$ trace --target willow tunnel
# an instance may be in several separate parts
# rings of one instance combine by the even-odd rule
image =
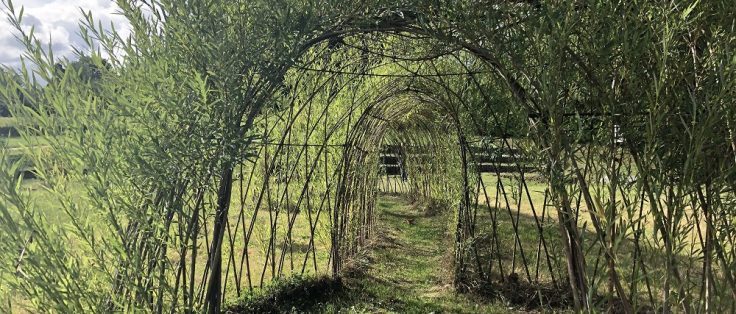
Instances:
[[[341,276],[373,236],[381,193],[398,193],[415,200],[436,203],[452,214],[455,289],[524,292],[544,306],[572,306],[576,311],[617,310],[734,311],[736,296],[736,188],[736,138],[733,99],[733,5],[724,1],[695,2],[692,6],[654,2],[603,1],[565,4],[548,1],[403,1],[401,6],[383,1],[207,1],[117,1],[134,28],[130,39],[103,29],[89,15],[81,27],[90,49],[94,79],[84,76],[86,68],[59,71],[53,54],[40,47],[11,5],[5,6],[26,47],[35,73],[3,78],[2,96],[18,123],[18,134],[37,145],[28,149],[3,150],[0,192],[0,249],[8,275],[0,278],[25,304],[48,305],[60,312],[90,311],[217,312],[226,304],[291,276]],[[28,188],[18,171],[32,166],[34,185]]]
[[[524,172],[538,167],[532,156],[522,156],[519,145],[531,145],[528,141],[509,139],[509,133],[518,132],[518,107],[496,106],[480,112],[471,111],[467,102],[479,97],[481,75],[493,75],[491,71],[444,72],[438,66],[462,65],[474,58],[469,53],[431,60],[434,69],[421,73],[410,68],[415,62],[402,63],[376,61],[367,48],[336,47],[329,43],[317,47],[318,53],[309,54],[311,67],[296,68],[284,84],[291,92],[278,97],[276,106],[264,109],[253,119],[253,133],[245,135],[253,150],[243,151],[223,174],[216,195],[199,194],[193,202],[193,217],[178,225],[181,249],[170,253],[178,263],[176,294],[195,304],[199,298],[212,309],[218,309],[225,296],[238,298],[291,275],[323,275],[340,276],[346,262],[364,247],[370,237],[376,217],[376,197],[383,192],[402,193],[415,200],[430,200],[440,203],[453,212],[455,232],[455,283],[460,289],[520,277],[531,283],[542,283],[547,291],[566,290],[558,243],[551,249],[544,223],[551,221],[545,205],[532,202],[532,193],[526,185]],[[484,125],[489,120],[480,113],[489,113],[507,125],[497,124],[494,137]],[[395,175],[381,161],[389,158],[396,163]],[[393,41],[393,35],[377,34],[378,41]],[[212,203],[216,210],[210,214],[196,209],[205,208]],[[214,224],[207,225],[207,215],[214,215]],[[522,203],[532,207],[522,214]],[[531,224],[525,215],[532,215],[535,223]]]

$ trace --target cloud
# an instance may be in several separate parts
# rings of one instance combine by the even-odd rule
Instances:
[[[96,22],[101,22],[108,30],[111,24],[125,36],[130,32],[127,20],[117,13],[119,9],[112,0],[14,0],[13,4],[17,13],[22,5],[24,9],[24,16],[22,22],[22,28],[29,29],[35,26],[35,33],[38,39],[47,47],[50,39],[55,57],[74,58],[74,47],[83,50],[89,50],[79,34],[79,22],[83,17],[82,11],[91,12]],[[24,51],[21,43],[15,37],[18,33],[5,18],[6,12],[5,8],[0,6],[2,13],[0,20],[0,64],[16,68],[20,67],[20,58]]]

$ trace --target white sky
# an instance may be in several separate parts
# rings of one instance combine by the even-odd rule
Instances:
[[[103,26],[109,26],[111,22],[115,25],[116,30],[126,33],[128,32],[128,24],[125,18],[115,13],[119,10],[114,1],[108,0],[13,0],[13,5],[18,13],[22,5],[24,9],[23,25],[27,27],[34,25],[37,38],[47,45],[50,36],[55,56],[73,58],[73,47],[86,47],[80,36],[78,22],[83,16],[80,9],[91,12],[96,21],[101,21]],[[24,49],[15,37],[15,30],[7,20],[7,10],[3,4],[9,0],[0,0],[0,64],[16,68],[20,66],[20,58]]]

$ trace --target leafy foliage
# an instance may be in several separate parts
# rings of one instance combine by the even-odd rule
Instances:
[[[218,311],[224,300],[248,291],[298,271],[339,275],[348,259],[370,239],[380,178],[378,159],[384,147],[398,147],[411,173],[409,194],[454,205],[456,285],[461,286],[471,273],[492,279],[475,257],[478,202],[485,186],[473,147],[493,145],[509,152],[518,185],[504,190],[502,174],[497,171],[496,190],[508,202],[531,198],[520,162],[535,163],[546,183],[545,204],[551,203],[566,253],[548,268],[550,275],[563,268],[577,310],[601,306],[599,292],[628,311],[649,306],[698,311],[733,311],[736,290],[733,222],[736,182],[734,7],[727,1],[680,3],[613,1],[336,1],[219,1],[116,1],[134,30],[128,39],[104,29],[89,14],[79,23],[89,54],[74,62],[58,59],[40,44],[32,29],[21,27],[23,10],[4,0],[5,11],[26,48],[24,65],[18,74],[4,71],[0,83],[0,98],[18,123],[19,134],[35,149],[3,150],[0,213],[0,281],[10,305],[63,312],[98,311]],[[296,224],[303,224],[306,250],[294,253]],[[31,162],[38,180],[29,184],[15,174]],[[630,272],[617,264],[633,245],[635,253]],[[549,227],[538,222],[539,253]],[[515,241],[521,249],[520,229],[514,224]],[[251,261],[254,251],[263,252],[263,260]]]

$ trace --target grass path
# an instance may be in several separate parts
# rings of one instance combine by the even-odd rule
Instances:
[[[350,313],[395,313],[504,313],[509,311],[498,303],[485,303],[465,295],[456,294],[452,288],[452,235],[447,232],[452,220],[449,214],[428,214],[425,208],[412,205],[401,198],[386,196],[379,199],[378,205],[381,212],[373,245],[363,257],[355,261],[353,267],[354,271],[343,280],[343,291],[311,311]]]

